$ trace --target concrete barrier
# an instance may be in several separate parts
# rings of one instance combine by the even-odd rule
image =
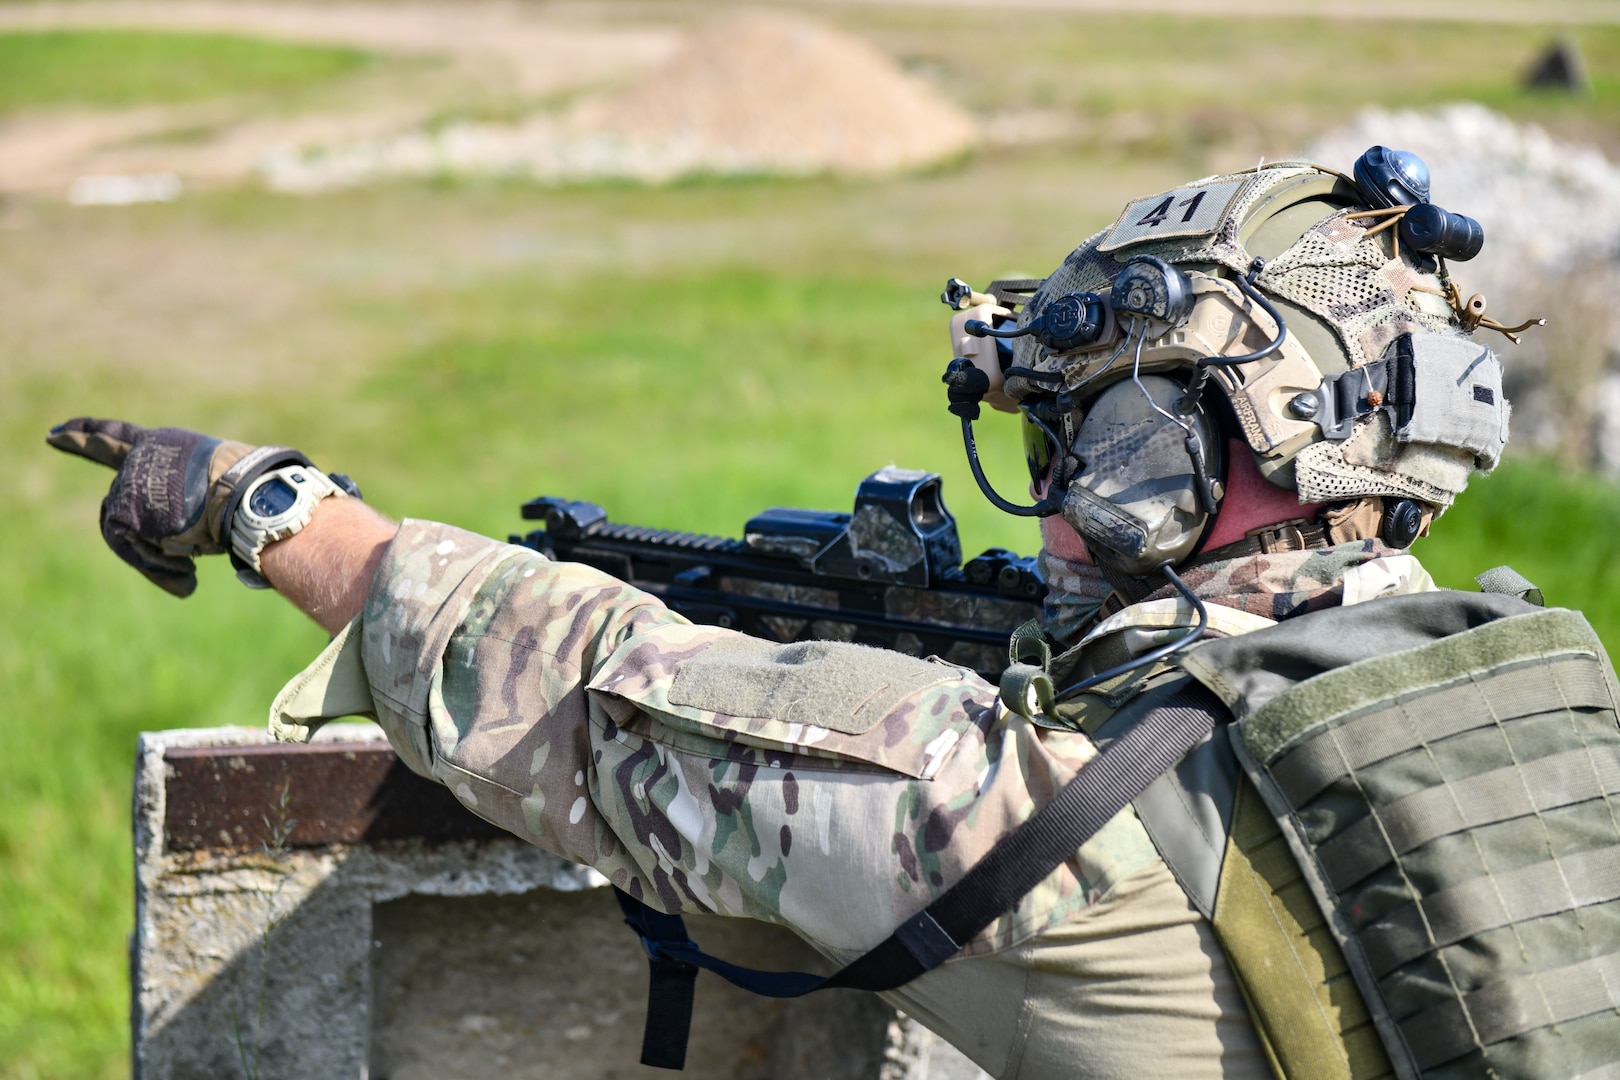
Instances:
[[[405,770],[374,726],[329,725],[309,747],[278,745],[250,729],[196,729],[147,734],[140,738],[135,791],[136,928],[131,945],[133,1054],[135,1080],[320,1077],[407,1080],[500,1077],[572,1080],[670,1076],[638,1065],[648,969],[601,876],[534,848],[472,816],[446,790]],[[700,976],[686,1076],[695,1079],[969,1080],[985,1075],[932,1034],[870,995],[838,990],[787,1003],[757,998],[706,974]],[[718,952],[761,967],[827,970],[822,958],[785,930],[740,919],[693,918],[693,936]]]

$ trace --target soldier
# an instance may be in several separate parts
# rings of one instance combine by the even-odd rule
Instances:
[[[775,644],[688,622],[651,597],[597,571],[427,521],[389,522],[295,452],[81,417],[51,431],[50,444],[120,470],[101,512],[110,547],[175,596],[195,588],[191,555],[231,552],[245,582],[272,585],[336,637],[272,705],[271,731],[296,740],[334,716],[373,716],[405,762],[514,835],[602,871],[655,947],[654,977],[687,981],[703,958],[644,908],[744,916],[784,924],[855,975],[1000,1077],[1581,1075],[1620,1060],[1620,831],[1610,797],[1620,786],[1613,678],[1599,643],[1576,614],[1536,608],[1528,583],[1499,573],[1495,595],[1440,592],[1406,548],[1504,448],[1508,418],[1496,357],[1469,335],[1486,322],[1460,299],[1444,262],[1477,253],[1477,224],[1431,206],[1421,161],[1374,147],[1349,176],[1300,162],[1209,179],[1135,202],[1042,282],[952,292],[958,355],[946,377],[968,444],[981,399],[1021,413],[1037,504],[1003,508],[1041,516],[1048,622],[1015,635],[1013,665],[999,688],[954,665],[839,642]]]

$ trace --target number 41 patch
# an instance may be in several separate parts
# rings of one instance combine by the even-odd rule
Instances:
[[[1252,179],[1245,177],[1182,188],[1137,200],[1130,203],[1096,248],[1099,252],[1108,252],[1135,244],[1175,238],[1199,237],[1213,234],[1219,230],[1240,192]]]

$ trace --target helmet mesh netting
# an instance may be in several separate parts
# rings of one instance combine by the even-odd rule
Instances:
[[[1320,316],[1335,330],[1353,367],[1378,358],[1387,342],[1410,328],[1448,332],[1450,316],[1433,313],[1438,298],[1413,289],[1413,285],[1435,290],[1439,283],[1432,275],[1420,274],[1392,252],[1393,228],[1370,238],[1365,233],[1379,221],[1347,221],[1342,211],[1318,223],[1267,265],[1257,280],[1259,286]],[[1208,236],[1137,244],[1110,253],[1095,250],[1107,229],[1082,242],[1042,284],[1020,315],[1019,325],[1027,325],[1051,300],[1071,292],[1095,292],[1107,287],[1130,256],[1147,253],[1181,266],[1216,265],[1237,273],[1246,272],[1253,259],[1238,237],[1248,209],[1283,182],[1319,171],[1310,165],[1268,167],[1258,173],[1210,177],[1185,186],[1251,179],[1219,231]],[[1014,340],[1015,363],[1041,371],[1060,371],[1066,359],[1052,356],[1031,337]],[[1038,387],[1015,376],[1007,381],[1007,393],[1016,399]]]
[[[1396,249],[1396,227],[1368,236],[1384,219],[1347,219],[1353,208],[1327,215],[1264,267],[1256,285],[1319,316],[1334,330],[1352,367],[1378,359],[1398,335],[1410,331],[1457,334],[1447,303],[1437,295],[1440,281],[1432,274],[1420,273]],[[1082,242],[1040,286],[1020,314],[1019,325],[1027,325],[1054,299],[1070,292],[1096,292],[1108,287],[1128,258],[1145,253],[1187,268],[1223,267],[1233,273],[1246,273],[1253,259],[1238,236],[1250,208],[1282,182],[1321,171],[1310,165],[1288,164],[1263,169],[1259,173],[1209,177],[1186,187],[1237,179],[1250,179],[1218,232],[1205,236],[1131,245],[1115,252],[1097,252],[1107,228]],[[1471,457],[1451,447],[1399,444],[1385,431],[1362,430],[1361,437],[1378,443],[1382,460],[1375,464],[1346,460],[1343,444],[1319,442],[1301,451],[1295,461],[1301,499],[1330,501],[1373,495],[1416,498],[1442,510],[1465,485]],[[1043,372],[1060,372],[1069,362],[1068,355],[1052,355],[1030,336],[1013,340],[1015,364]],[[1009,375],[1004,390],[1016,400],[1051,389],[1048,384]],[[1336,367],[1333,357],[1322,368]]]
[[[1424,311],[1424,289],[1438,289],[1438,278],[1420,273],[1392,252],[1396,229],[1368,237],[1362,221],[1345,220],[1346,211],[1332,215],[1305,232],[1303,236],[1268,265],[1256,281],[1259,286],[1320,316],[1335,330],[1353,367],[1378,359],[1389,340],[1411,329],[1448,333],[1451,319]],[[1386,329],[1381,335],[1368,332]]]

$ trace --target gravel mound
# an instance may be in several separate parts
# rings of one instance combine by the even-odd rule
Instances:
[[[1561,452],[1570,462],[1595,465],[1620,475],[1620,321],[1614,300],[1620,293],[1620,169],[1594,147],[1553,138],[1537,126],[1519,125],[1477,104],[1457,104],[1426,112],[1367,110],[1347,125],[1328,132],[1306,149],[1306,156],[1346,171],[1367,147],[1377,144],[1418,152],[1432,170],[1432,200],[1447,209],[1477,218],[1485,231],[1485,246],[1478,259],[1450,266],[1465,296],[1478,290],[1488,296],[1490,315],[1511,325],[1535,315],[1547,317],[1548,327],[1527,331],[1519,348],[1489,330],[1478,333],[1502,355],[1515,405],[1514,436],[1518,442]]]
[[[726,168],[778,173],[882,173],[936,162],[965,151],[975,133],[974,124],[962,111],[923,84],[902,72],[892,59],[860,39],[819,23],[779,15],[751,14],[699,31],[671,64],[612,101],[580,117],[584,125],[634,139],[691,141]]]
[[[313,192],[400,175],[515,174],[550,183],[619,179],[658,183],[693,174],[876,175],[937,163],[965,152],[978,132],[973,119],[926,84],[902,72],[894,60],[859,38],[805,18],[759,13],[725,19],[691,34],[670,62],[614,95],[584,101],[563,116],[539,115],[516,124],[458,123],[360,143],[312,148],[282,147],[266,156],[261,172],[270,188],[293,192]]]

